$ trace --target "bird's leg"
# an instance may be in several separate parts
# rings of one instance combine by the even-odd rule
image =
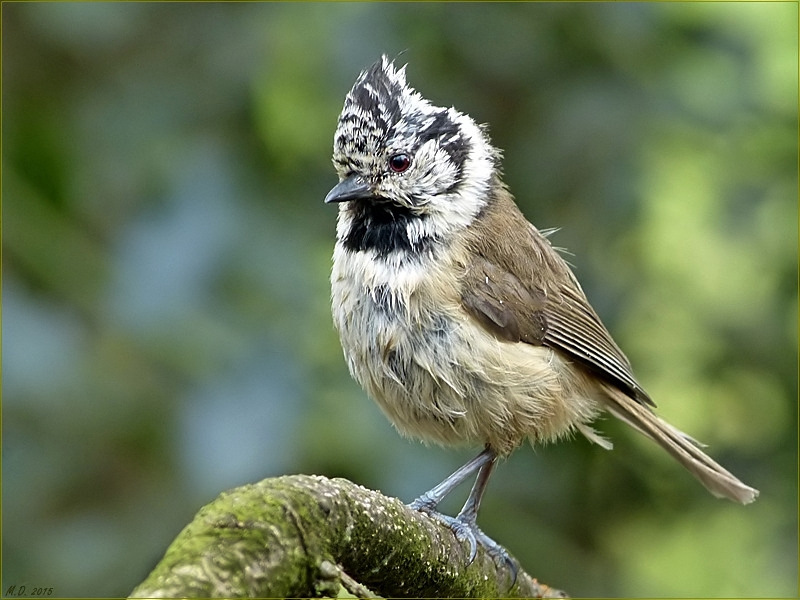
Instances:
[[[518,569],[517,564],[503,547],[482,532],[477,525],[477,517],[479,508],[490,477],[496,465],[496,457],[483,465],[480,470],[466,502],[454,521],[460,524],[460,531],[453,530],[459,539],[466,538],[470,543],[471,548],[470,563],[475,559],[478,544],[482,545],[496,562],[506,564],[512,573],[512,587],[516,580]]]
[[[496,459],[493,459],[482,466],[479,471],[476,480],[464,505],[455,520],[462,524],[471,534],[470,538],[485,538],[482,541],[488,540],[489,544],[484,544],[490,549],[494,546],[500,547],[484,534],[480,530],[477,525],[477,516],[481,501],[491,475],[496,465]],[[474,558],[477,550],[475,540],[470,539],[471,548],[470,563]]]
[[[492,558],[509,566],[513,574],[512,583],[516,579],[517,567],[504,548],[483,533],[477,525],[477,514],[490,477],[496,465],[497,455],[495,451],[487,446],[481,453],[457,470],[438,485],[415,500],[409,506],[414,509],[423,512],[445,524],[453,531],[457,539],[469,542],[470,546],[469,564],[473,561],[477,553],[478,544],[484,546]],[[434,510],[445,496],[477,470],[477,478],[463,507],[455,519]]]
[[[488,445],[482,452],[458,469],[439,484],[410,503],[408,507],[423,512],[441,514],[434,510],[437,505],[456,487],[476,471],[482,468],[488,463],[493,463],[496,459],[497,455]]]

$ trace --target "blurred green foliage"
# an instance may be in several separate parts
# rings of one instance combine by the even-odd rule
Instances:
[[[343,98],[359,71],[385,52],[407,62],[410,83],[439,105],[453,105],[490,125],[494,142],[504,150],[506,179],[527,216],[540,227],[563,227],[552,239],[566,249],[592,302],[627,353],[664,417],[710,445],[710,453],[763,493],[754,506],[742,507],[715,500],[656,447],[609,419],[599,424],[617,445],[609,454],[580,440],[535,450],[523,448],[497,470],[480,517],[483,529],[516,555],[530,573],[577,596],[793,596],[797,595],[797,89],[797,3],[284,4],[234,3],[4,3],[3,8],[3,569],[2,586],[53,587],[56,596],[125,595],[142,579],[195,510],[224,489],[268,476],[300,472],[340,476],[409,500],[436,483],[477,449],[444,450],[402,440],[348,376],[330,319],[328,277],[336,214],[320,200],[336,180],[330,162],[332,136]]]

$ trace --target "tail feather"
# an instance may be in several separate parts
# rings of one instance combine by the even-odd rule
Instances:
[[[700,481],[715,497],[723,497],[745,504],[753,502],[759,494],[758,490],[746,485],[703,452],[700,444],[656,415],[647,407],[637,402],[615,388],[603,384],[603,390],[607,396],[607,409],[616,417],[625,422],[656,442]]]

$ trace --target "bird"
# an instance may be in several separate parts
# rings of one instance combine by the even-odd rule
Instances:
[[[656,415],[654,403],[634,375],[631,364],[591,306],[570,266],[548,240],[549,231],[540,231],[525,218],[502,179],[501,152],[492,145],[487,128],[453,107],[437,107],[406,83],[406,70],[385,55],[360,74],[347,95],[334,132],[333,164],[339,179],[323,202],[339,204],[331,273],[332,315],[349,371],[402,435],[445,446],[467,445],[484,446],[478,455],[409,505],[447,525],[461,542],[468,542],[470,563],[482,545],[494,559],[510,562],[507,551],[477,527],[478,510],[494,467],[526,441],[540,445],[579,433],[606,450],[613,444],[591,426],[606,411],[655,441],[715,495],[748,505],[760,492],[742,482],[702,451],[703,445]],[[462,510],[453,518],[436,510],[444,497],[472,475],[476,477]]]

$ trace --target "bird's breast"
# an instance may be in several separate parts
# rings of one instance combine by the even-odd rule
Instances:
[[[368,252],[353,252],[341,245],[336,246],[332,274],[332,300],[334,321],[339,333],[345,357],[352,375],[378,404],[402,432],[427,439],[449,437],[454,423],[463,417],[466,409],[463,377],[458,375],[457,339],[462,325],[458,272],[449,267],[448,256],[427,257],[390,255],[382,259]]]
[[[381,259],[367,252],[353,252],[337,243],[332,270],[332,300],[334,320],[351,374],[403,434],[446,445],[490,443],[501,454],[509,452],[528,436],[535,441],[553,440],[569,431],[577,423],[588,421],[595,416],[594,401],[589,400],[585,382],[576,380],[568,364],[550,348],[500,340],[470,318],[460,305],[465,256],[447,247],[431,258],[388,256]]]

